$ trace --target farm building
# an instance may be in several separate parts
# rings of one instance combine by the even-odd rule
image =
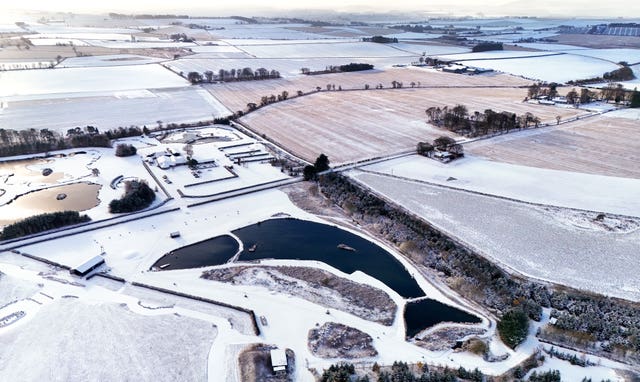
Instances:
[[[271,349],[270,352],[271,359],[273,371],[275,373],[286,373],[287,363],[286,352],[282,349]]]
[[[104,257],[100,255],[97,255],[92,258],[85,261],[79,265],[75,267],[70,269],[70,273],[78,276],[83,277],[93,270],[99,267],[105,263]]]
[[[179,154],[175,154],[171,155],[165,155],[158,158],[156,160],[159,168],[166,169],[180,165],[186,164],[186,158]]]

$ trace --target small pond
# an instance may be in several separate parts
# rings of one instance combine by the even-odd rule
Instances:
[[[240,238],[244,245],[244,249],[239,258],[242,262],[263,259],[272,259],[313,260],[323,262],[343,272],[350,274],[358,270],[379,280],[405,298],[424,297],[424,293],[403,265],[388,252],[374,243],[354,234],[336,227],[309,221],[288,218],[286,219],[272,219],[236,230],[234,234]],[[340,244],[344,249],[339,248]]]
[[[152,268],[163,270],[169,270],[197,268],[224,264],[234,256],[239,251],[239,244],[236,239],[228,235],[222,235],[190,245],[179,248],[166,254],[153,264]]]
[[[423,299],[419,301],[407,303],[404,315],[406,326],[406,336],[410,338],[421,332],[423,330],[442,322],[467,323],[481,323],[481,318],[461,310],[431,299]]]
[[[0,225],[6,225],[26,218],[32,216],[44,213],[64,211],[84,211],[96,207],[100,202],[98,195],[101,186],[97,184],[81,182],[67,185],[52,187],[32,192],[19,196],[11,202],[5,205],[0,207]]]

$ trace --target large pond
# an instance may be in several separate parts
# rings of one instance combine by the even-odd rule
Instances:
[[[239,250],[239,243],[232,237],[228,235],[223,235],[206,240],[190,245],[179,248],[166,254],[150,267],[160,270],[169,270],[197,268],[224,264],[232,258]]]
[[[359,236],[333,226],[307,221],[295,219],[274,219],[235,230],[234,234],[240,238],[244,245],[244,249],[238,258],[243,261],[248,261],[262,259],[292,259],[321,261],[349,274],[359,270],[379,280],[405,298],[424,297],[424,293],[403,265],[388,252],[379,246]]]
[[[100,202],[98,195],[101,186],[97,184],[87,183],[83,182],[54,187],[28,193],[18,197],[10,203],[0,207],[0,225],[5,225],[39,214],[51,212],[68,211],[84,211],[97,206]]]
[[[419,301],[407,303],[404,316],[406,325],[406,333],[407,337],[412,337],[419,333],[423,330],[442,322],[467,323],[481,323],[481,318],[461,310],[431,299],[424,299]]]

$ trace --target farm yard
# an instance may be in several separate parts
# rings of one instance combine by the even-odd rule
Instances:
[[[640,169],[631,163],[640,163],[640,132],[637,119],[614,117],[619,112],[613,112],[606,115],[588,118],[558,126],[510,134],[488,140],[482,140],[465,145],[467,152],[492,160],[515,164],[560,170],[640,179]]]
[[[543,123],[555,123],[555,117],[570,118],[587,113],[578,109],[549,107],[522,102],[524,89],[516,88],[464,88],[412,89],[401,89],[340,92],[322,92],[302,98],[296,98],[260,109],[240,119],[255,131],[266,136],[302,158],[312,162],[320,153],[326,153],[334,165],[383,156],[414,149],[417,142],[434,139],[442,135],[452,135],[445,130],[434,127],[426,123],[425,109],[432,106],[451,106],[463,102],[471,112],[491,108],[497,111],[509,111],[521,114],[530,112],[539,117]]]

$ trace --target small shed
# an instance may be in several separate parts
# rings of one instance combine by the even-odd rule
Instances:
[[[285,351],[279,348],[270,350],[270,353],[273,371],[275,373],[282,373],[282,372],[286,373],[287,364],[287,360]]]
[[[78,276],[83,277],[93,270],[99,267],[105,263],[104,257],[100,255],[97,255],[92,258],[85,261],[79,265],[75,267],[70,269],[70,273]]]
[[[177,238],[181,236],[180,232],[179,231],[175,231],[170,233],[170,238]]]

